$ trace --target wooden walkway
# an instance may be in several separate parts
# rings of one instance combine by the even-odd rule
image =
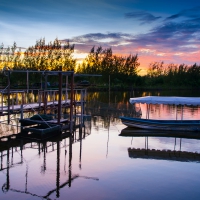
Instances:
[[[10,112],[14,113],[19,112],[23,109],[23,111],[28,111],[33,110],[31,111],[42,109],[40,110],[44,109],[45,104],[43,103],[27,103],[29,104],[15,105],[11,105],[10,108]],[[51,102],[47,102],[46,107],[47,108],[53,107],[57,107],[58,105],[58,101],[49,101]],[[69,107],[70,105],[70,100],[65,100],[61,101],[61,103],[62,107]],[[0,109],[0,114],[4,114],[5,115],[8,110],[8,106],[2,106]],[[74,102],[75,106],[79,106],[81,105],[81,101],[76,101]]]

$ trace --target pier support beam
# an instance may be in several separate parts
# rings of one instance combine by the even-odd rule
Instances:
[[[9,125],[10,121],[10,71],[8,71],[8,76],[7,74],[8,78],[8,87],[7,91],[8,99],[8,113],[7,120]]]
[[[59,92],[58,107],[58,119],[57,123],[60,124],[61,114],[62,105],[61,107],[62,95],[62,66],[60,66],[59,79]]]
[[[74,72],[72,72],[71,75],[71,92],[70,107],[70,134],[72,134],[73,126],[73,111],[74,97]]]

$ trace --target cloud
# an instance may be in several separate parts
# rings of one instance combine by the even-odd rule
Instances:
[[[119,39],[125,37],[129,37],[130,35],[131,34],[121,33],[104,33],[106,34],[102,33],[89,33],[91,34],[86,34],[81,36],[75,37],[71,40],[76,42],[89,41],[98,41],[104,39]]]
[[[125,13],[125,18],[132,18],[137,19],[143,23],[141,24],[149,23],[153,22],[161,18],[161,16],[157,17],[156,17],[153,15],[147,12],[143,11],[135,11],[133,12]]]
[[[190,52],[196,51],[200,43],[200,18],[194,18],[196,19],[191,19],[180,22],[181,23],[175,22],[166,22],[158,25],[151,29],[148,33],[136,35],[118,32],[119,33],[92,33],[78,36],[70,39],[70,42],[74,43],[77,48],[84,52],[88,52],[94,46],[102,46],[105,48],[111,47],[116,50],[122,51],[121,49],[127,48],[129,52],[136,51],[142,47],[152,46],[149,52],[150,53],[154,52],[154,49],[163,49],[163,51],[185,52],[189,51]]]
[[[180,17],[195,18],[199,18],[200,16],[200,6],[195,7],[190,9],[183,10],[176,14],[170,16],[165,19],[165,21],[170,20],[176,19]]]
[[[79,48],[77,49],[83,52],[89,52],[92,47],[95,46],[103,46],[104,48],[108,48],[113,46],[117,46],[121,44],[127,44],[127,39],[129,39],[133,38],[133,35],[124,33],[118,33],[93,33],[82,35],[68,39],[66,39],[60,40],[64,42],[69,40],[70,42],[75,44],[75,48]]]
[[[191,16],[180,21],[171,21],[167,20],[163,21],[158,21],[157,25],[152,28],[149,32],[137,35],[124,33],[120,32],[96,33],[92,33],[86,34],[71,38],[69,41],[75,43],[75,49],[78,49],[80,52],[89,53],[89,52],[93,46],[102,46],[103,48],[107,48],[112,47],[113,53],[119,55],[126,56],[130,54],[138,54],[142,64],[141,66],[147,66],[147,60],[148,63],[156,61],[163,61],[167,63],[177,63],[194,64],[195,62],[199,62],[200,50],[199,52],[200,42],[200,15],[198,18],[198,13],[192,15],[191,13],[194,8],[193,8],[175,15],[172,15],[167,18],[175,19],[181,16]],[[147,12],[138,12],[136,13],[131,13],[130,17],[135,17],[144,23],[151,20]],[[161,17],[154,17],[154,15],[152,19],[156,20]]]
[[[142,34],[138,35],[134,38],[129,41],[139,45],[150,45],[154,46],[158,48],[166,48],[170,49],[174,51],[188,51],[188,50],[192,51],[195,49],[195,45],[199,45],[200,43],[200,36],[199,38],[200,30],[200,18],[196,18],[194,19],[186,20],[179,23],[177,22],[167,22],[163,24],[161,24],[151,29],[152,30],[145,34]]]
[[[82,35],[75,37],[71,38],[70,41],[76,44],[102,45],[111,46],[120,46],[120,44],[124,44],[145,45],[154,45],[154,46],[158,45],[172,48],[177,49],[183,46],[198,44],[200,43],[200,18],[193,18],[195,19],[190,19],[179,22],[165,22],[158,25],[152,28],[148,33],[144,34],[140,34],[136,35],[118,32],[119,33],[93,33]]]

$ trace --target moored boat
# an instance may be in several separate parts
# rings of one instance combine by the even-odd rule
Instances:
[[[144,119],[138,118],[124,117],[120,117],[121,120],[123,124],[129,127],[145,129],[158,130],[177,131],[200,131],[200,120],[160,120]]]
[[[130,117],[120,117],[121,120],[123,124],[129,127],[130,127],[153,130],[159,130],[178,131],[200,131],[200,120],[183,120],[183,116],[180,120],[165,120],[149,119],[149,106],[150,104],[154,104],[183,105],[193,105],[197,106],[200,105],[200,98],[198,97],[174,97],[148,96],[146,97],[130,98],[129,102],[133,104],[136,103],[146,103],[147,105],[147,112],[146,119]]]

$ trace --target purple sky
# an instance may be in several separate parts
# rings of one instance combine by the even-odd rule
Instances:
[[[47,42],[54,40],[56,37],[61,40],[67,40],[75,44],[76,56],[84,58],[93,46],[112,47],[113,53],[126,56],[130,54],[138,54],[142,69],[146,67],[152,62],[157,61],[163,61],[166,63],[179,63],[192,64],[196,63],[200,64],[200,2],[196,0],[185,1],[181,0],[170,0],[166,1],[154,0],[123,0],[103,0],[99,1],[89,0],[57,0],[36,0],[32,1],[22,0],[0,0],[0,39],[4,46],[12,45],[15,40],[19,47],[27,47],[35,44],[36,40],[45,37]]]

